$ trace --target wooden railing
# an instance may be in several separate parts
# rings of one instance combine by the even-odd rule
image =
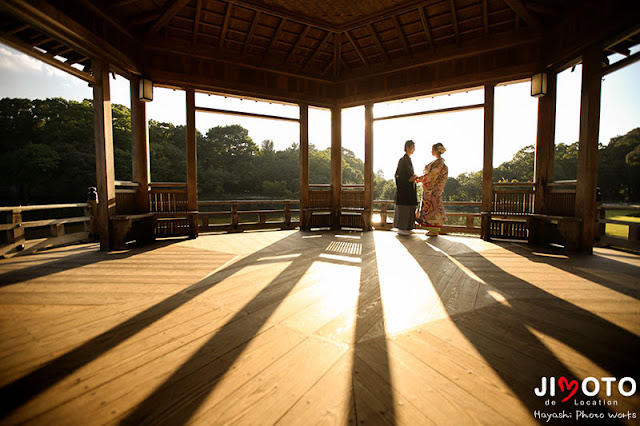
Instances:
[[[83,241],[88,241],[91,230],[92,222],[91,206],[87,203],[42,205],[7,207],[0,207],[0,217],[2,221],[0,225],[0,257],[9,257],[19,254],[31,253],[36,250]],[[42,217],[64,216],[64,209],[77,211],[83,209],[83,216],[61,217],[43,219]],[[25,221],[23,216],[34,216]]]
[[[640,219],[640,205],[603,204],[598,207],[598,211],[596,225],[596,244],[600,246],[610,246],[628,249],[636,251],[640,251],[640,221],[636,222],[629,220],[607,218],[607,211],[621,212],[622,211],[635,215]]]
[[[534,188],[532,182],[498,182],[493,184],[492,208],[491,211],[492,216],[525,216],[533,213],[534,205]]]
[[[149,195],[150,211],[160,213],[182,213],[188,211],[188,203],[186,183],[164,182],[154,182],[149,184]]]
[[[444,203],[447,217],[447,221],[443,224],[442,233],[450,233],[454,232],[459,233],[480,234],[480,222],[481,214],[479,210],[481,206],[481,202],[468,202],[446,201]],[[388,200],[374,200],[374,206],[372,220],[372,225],[377,229],[390,230],[393,225],[393,218],[394,210],[389,208],[389,206],[395,207],[394,201]],[[446,209],[448,207],[466,207],[478,210],[478,212],[470,212],[450,211]],[[459,223],[458,218],[463,218],[462,224]]]
[[[576,191],[576,180],[566,180],[562,181],[556,181],[547,184],[545,196],[545,214],[557,216],[574,217],[575,215]]]
[[[267,229],[292,229],[298,226],[300,222],[299,215],[299,200],[231,200],[227,201],[198,201],[200,223],[199,232],[241,232],[246,230]],[[255,205],[282,205],[282,208],[274,209],[254,209]],[[204,211],[208,208],[214,208],[216,211]],[[218,208],[228,206],[228,210]]]

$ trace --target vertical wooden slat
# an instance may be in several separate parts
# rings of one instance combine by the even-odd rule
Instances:
[[[365,138],[364,169],[365,176],[364,177],[364,211],[363,216],[365,231],[371,230],[371,218],[373,210],[373,104],[370,103],[365,105],[365,125],[364,134]]]
[[[93,73],[96,79],[96,83],[93,88],[94,104],[94,130],[96,165],[96,174],[98,197],[96,228],[99,235],[100,250],[108,250],[110,246],[109,218],[116,213],[114,171],[114,162],[112,128],[112,119],[109,78],[109,65],[99,60],[94,60],[92,64]]]
[[[299,139],[300,147],[300,225],[301,229],[306,230],[306,224],[309,222],[305,219],[308,214],[309,202],[309,136],[308,117],[309,107],[305,104],[300,104],[300,120],[299,125],[300,135]]]
[[[339,225],[342,179],[342,165],[341,158],[342,154],[341,133],[341,110],[338,106],[331,108],[331,177],[333,220],[332,227],[338,227]]]
[[[493,146],[494,124],[494,85],[485,85],[484,90],[484,140],[483,163],[482,201],[482,238],[486,240],[490,239],[491,204],[493,187]]]
[[[187,160],[187,204],[188,210],[194,212],[198,210],[197,191],[197,147],[195,121],[195,93],[193,89],[187,89],[186,94],[187,126],[186,130],[187,146],[186,152]],[[190,215],[190,238],[196,238],[198,234],[197,215]],[[227,7],[231,8],[231,4]]]
[[[598,162],[598,143],[601,95],[601,84],[602,50],[598,48],[593,48],[583,53],[582,82],[578,160],[578,166],[576,192],[576,215],[582,219],[581,251],[588,253],[592,252],[595,235],[596,203],[596,197]]]
[[[556,88],[557,74],[552,71],[548,71],[548,88],[547,95],[538,98],[537,136],[536,140],[535,163],[534,179],[535,185],[535,201],[534,212],[542,214],[546,213],[545,202],[547,187],[547,183],[553,181],[553,168],[555,148],[554,140],[555,136],[556,102]]]

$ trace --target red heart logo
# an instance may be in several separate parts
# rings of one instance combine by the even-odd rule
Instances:
[[[558,379],[558,386],[562,392],[570,391],[570,394],[563,399],[562,402],[565,402],[571,398],[577,391],[579,386],[577,380],[573,380],[569,381],[566,377],[563,376]]]

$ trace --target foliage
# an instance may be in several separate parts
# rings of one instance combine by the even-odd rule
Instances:
[[[3,204],[76,202],[85,199],[87,186],[95,186],[95,164],[92,101],[77,102],[60,99],[34,100],[5,98],[0,101],[0,151],[5,165],[0,170],[0,196]],[[238,125],[212,127],[204,134],[196,131],[199,199],[259,198],[299,198],[299,148],[296,142],[285,149],[276,151],[273,141],[265,140],[259,146],[249,137],[248,130]],[[604,201],[640,201],[640,127],[624,135],[612,139],[608,145],[600,146],[598,181]],[[150,120],[149,124],[151,180],[158,182],[186,182],[186,127]],[[129,108],[119,105],[112,105],[115,175],[118,180],[131,180],[131,120]],[[516,153],[513,158],[493,169],[495,180],[533,181],[535,150],[533,146],[526,146]],[[480,201],[482,191],[482,171],[450,176],[444,190],[445,201]],[[571,144],[556,144],[554,175],[556,180],[575,179],[577,174],[578,142]],[[331,183],[331,149],[318,150],[315,146],[309,146],[310,183]],[[362,184],[364,180],[364,163],[353,151],[342,148],[342,179],[344,184]],[[379,171],[373,175],[374,199],[394,200],[396,183]]]

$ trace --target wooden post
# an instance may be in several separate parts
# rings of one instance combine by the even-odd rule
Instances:
[[[582,82],[578,155],[578,164],[576,194],[576,216],[582,219],[582,230],[580,250],[586,253],[592,253],[595,235],[596,202],[598,160],[598,147],[600,112],[601,88],[602,50],[598,48],[593,48],[583,53]]]
[[[365,135],[364,172],[364,215],[363,219],[364,225],[364,230],[368,232],[372,228],[371,224],[373,211],[373,104],[370,103],[365,105],[365,127],[364,131]]]
[[[197,146],[195,120],[195,91],[192,89],[186,89],[186,109],[187,113],[186,126],[186,146],[187,168],[187,196],[188,210],[191,212],[197,212],[198,208],[197,189]],[[189,215],[190,226],[189,237],[195,239],[198,235],[198,214]]]
[[[109,72],[109,65],[101,61],[93,60],[92,67],[96,82],[93,87],[94,105],[94,130],[98,203],[97,207],[96,228],[99,238],[101,250],[110,250],[110,216],[115,215],[116,209],[115,199],[114,164],[112,129],[112,117],[110,95]]]
[[[337,229],[340,227],[341,196],[342,178],[342,167],[341,120],[341,109],[334,106],[331,110],[331,177],[332,199],[332,228]]]
[[[545,202],[545,194],[547,183],[553,181],[553,171],[555,152],[555,143],[556,97],[556,88],[557,74],[553,71],[548,71],[548,90],[546,95],[538,98],[538,109],[537,132],[535,159],[535,169],[534,173],[535,191],[534,212],[542,214],[546,213]]]
[[[481,235],[484,240],[490,240],[491,236],[490,228],[491,220],[491,211],[493,192],[493,146],[494,124],[494,90],[495,86],[491,84],[484,87],[484,141],[483,164],[482,199],[482,224]]]
[[[309,204],[309,148],[308,105],[304,104],[300,104],[300,120],[299,124],[300,136],[300,189],[300,230],[308,230],[306,225],[310,222],[306,218],[306,216],[311,213],[308,212]]]
[[[148,125],[146,113],[146,103],[141,101],[139,97],[139,78],[132,78],[130,82],[131,114],[132,142],[132,180],[139,183],[136,196],[136,210],[140,213],[146,213],[150,211],[149,193],[150,171]]]

